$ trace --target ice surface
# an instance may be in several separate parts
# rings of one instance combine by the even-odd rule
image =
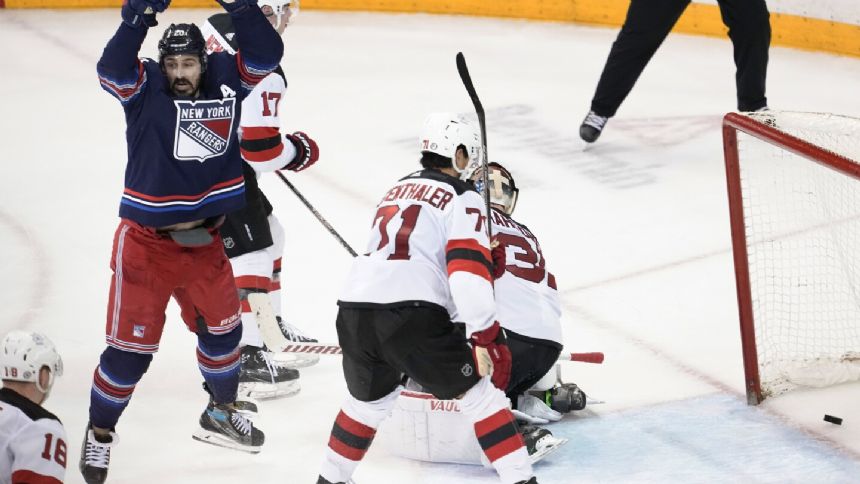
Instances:
[[[566,344],[569,351],[605,351],[604,365],[567,364],[564,376],[607,402],[550,428],[572,441],[537,467],[540,482],[852,482],[860,473],[860,384],[786,394],[756,409],[745,406],[719,124],[722,114],[734,108],[734,75],[731,44],[726,40],[673,35],[665,43],[597,144],[585,148],[576,134],[616,31],[559,24],[436,16],[305,12],[287,32],[285,66],[291,87],[281,106],[287,130],[305,130],[319,141],[323,158],[310,170],[290,177],[300,190],[357,250],[362,250],[375,205],[389,184],[417,166],[415,137],[426,112],[439,110],[472,111],[455,69],[454,55],[463,50],[488,116],[490,157],[510,167],[522,191],[516,217],[538,235],[564,299]],[[68,482],[82,482],[76,467],[87,411],[91,375],[101,351],[110,274],[109,259],[123,177],[125,151],[123,114],[118,102],[100,89],[94,65],[120,19],[116,10],[46,11],[0,10],[0,44],[6,47],[0,83],[3,115],[0,119],[0,266],[3,270],[0,331],[21,327],[46,331],[61,349],[67,368],[47,406],[62,418],[70,435]],[[268,435],[264,451],[255,457],[194,442],[190,437],[205,403],[194,353],[194,341],[171,306],[162,346],[118,426],[122,441],[113,454],[110,483],[312,483],[315,479],[331,425],[345,391],[337,357],[324,357],[320,365],[302,371],[302,393],[291,399],[264,403],[261,427]],[[333,342],[337,292],[351,259],[275,176],[261,181],[288,233],[283,276],[288,319],[312,334]],[[860,114],[860,60],[775,48],[771,52],[768,95],[773,108]],[[358,483],[407,482],[418,484],[498,481],[483,468],[409,462],[373,448],[355,474]],[[172,9],[165,14],[144,45],[144,55],[154,56],[157,37],[171,21],[201,21],[213,11]],[[842,427],[822,422],[825,412],[845,419]]]

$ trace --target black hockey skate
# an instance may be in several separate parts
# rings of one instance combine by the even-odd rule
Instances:
[[[284,352],[272,353],[272,359],[275,364],[282,367],[296,369],[308,367],[317,364],[320,358],[318,354],[310,353]],[[280,316],[276,316],[278,326],[282,334],[287,341],[298,343],[318,343],[317,339],[307,336],[303,333],[295,326],[283,320]]]
[[[768,106],[764,106],[754,111],[747,113],[750,117],[771,127],[777,128],[776,118],[773,112],[769,108]]]
[[[609,118],[597,114],[593,111],[589,111],[582,123],[579,130],[580,137],[585,141],[589,143],[595,142],[599,137]]]
[[[233,404],[217,404],[210,402],[200,418],[200,428],[193,435],[194,439],[202,442],[255,454],[260,452],[265,439],[263,432],[256,428],[250,420],[239,412]]]
[[[245,400],[237,399],[233,404],[237,411],[252,419],[257,416],[259,409],[258,402],[250,398]],[[210,398],[210,403],[213,401],[214,395],[206,382],[203,382],[202,386]]]
[[[536,477],[533,476],[532,478],[527,481],[520,481],[516,484],[538,484]]]
[[[573,411],[583,410],[586,406],[587,400],[587,396],[576,384],[570,383],[557,384],[552,389],[544,391],[530,391],[529,393],[541,399],[552,409],[563,414]]]
[[[523,425],[518,428],[524,440],[531,463],[533,464],[539,461],[549,454],[557,449],[569,440],[565,438],[557,438],[548,430],[542,427],[527,425]]]
[[[340,482],[334,483],[325,479],[324,477],[320,476],[318,478],[317,484],[357,484],[351,479],[347,480],[349,481],[344,482]]]
[[[110,459],[110,452],[111,448],[118,443],[118,437],[114,432],[110,432],[109,438],[105,439],[96,436],[90,423],[86,429],[81,451],[79,463],[79,469],[84,479],[87,484],[101,484],[106,481]]]
[[[241,351],[241,362],[239,378],[239,391],[240,395],[261,399],[284,397],[295,395],[300,391],[299,374],[297,370],[284,367],[272,361],[271,353],[259,347],[251,346],[244,346]]]
[[[305,342],[318,343],[317,339],[306,336],[295,326],[283,320],[280,316],[276,316],[277,323],[282,333],[287,340],[295,342]]]

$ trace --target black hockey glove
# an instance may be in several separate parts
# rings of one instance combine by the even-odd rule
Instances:
[[[296,155],[293,160],[283,168],[288,170],[298,172],[308,168],[318,160],[319,156],[319,149],[317,143],[304,132],[299,131],[292,134],[286,134],[285,138],[293,144],[296,150]]]
[[[124,23],[134,28],[147,27],[152,27],[158,25],[156,18],[156,14],[165,11],[169,5],[170,0],[124,0],[121,10],[121,16]]]
[[[230,14],[240,12],[252,4],[255,5],[257,4],[257,0],[215,0]]]

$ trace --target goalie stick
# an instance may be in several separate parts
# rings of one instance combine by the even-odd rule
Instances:
[[[488,240],[492,241],[491,214],[489,191],[489,185],[488,162],[485,112],[474,86],[463,53],[459,52],[456,56],[456,64],[459,75],[473,103],[479,123],[480,129],[482,148],[482,182],[484,187],[483,196],[485,203],[486,225]]]
[[[567,355],[561,355],[558,361],[569,361],[582,362],[596,364],[602,364],[604,360],[604,354],[601,352],[586,352],[582,353],[570,353]]]
[[[280,351],[290,353],[307,353],[325,355],[342,355],[342,349],[339,345],[327,343],[295,342],[289,341],[285,339],[278,347]],[[560,357],[558,361],[566,361],[599,364],[603,363],[604,355],[602,352],[586,352],[584,353],[569,353]],[[263,338],[266,339],[265,333]]]

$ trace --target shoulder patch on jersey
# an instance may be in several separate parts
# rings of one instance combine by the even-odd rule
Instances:
[[[20,410],[32,420],[47,419],[51,419],[60,422],[60,419],[53,414],[42,407],[12,390],[7,388],[2,388],[0,391],[0,401],[14,406]]]
[[[474,187],[471,183],[463,181],[457,178],[433,169],[424,169],[412,173],[402,178],[400,181],[408,179],[424,178],[449,184],[453,188],[457,195],[461,195],[467,191],[476,191]]]

